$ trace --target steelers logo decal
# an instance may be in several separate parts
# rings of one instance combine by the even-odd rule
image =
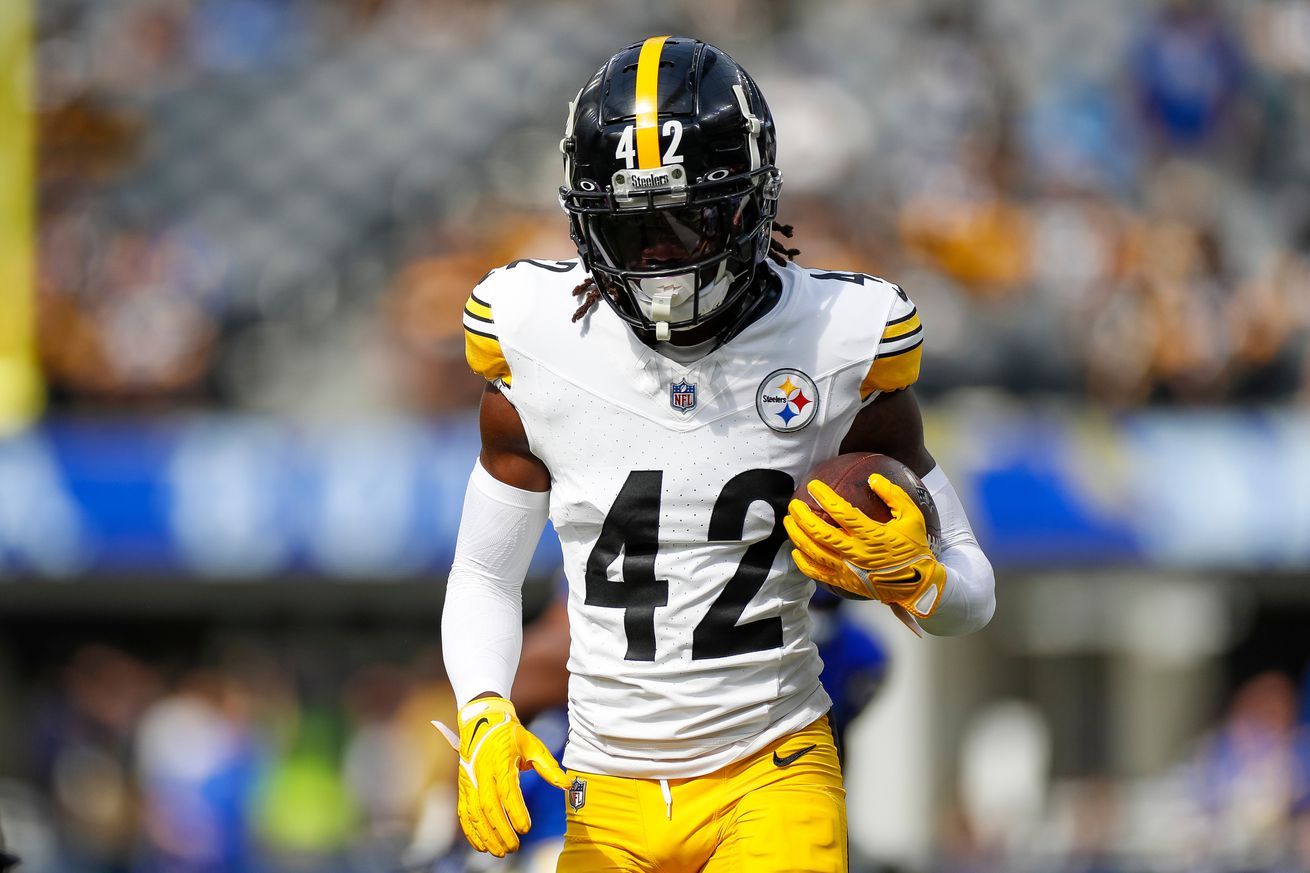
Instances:
[[[766,425],[777,432],[795,432],[805,427],[816,417],[819,406],[819,397],[816,384],[808,375],[794,368],[782,368],[771,373],[760,383],[756,397],[757,412]]]

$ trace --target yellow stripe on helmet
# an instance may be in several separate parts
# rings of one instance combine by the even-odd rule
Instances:
[[[658,93],[659,63],[664,45],[669,36],[649,37],[643,44],[639,54],[636,78],[635,101],[635,135],[639,169],[651,169],[661,167],[658,118]]]

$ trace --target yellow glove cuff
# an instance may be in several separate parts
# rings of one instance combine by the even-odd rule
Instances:
[[[941,602],[949,578],[945,566],[928,554],[898,572],[869,573],[853,567],[851,571],[857,575],[863,574],[877,599],[885,603],[900,605],[917,618],[928,618],[934,613]]]
[[[903,489],[876,473],[869,481],[870,488],[890,507],[892,519],[882,523],[865,515],[820,480],[808,483],[809,493],[836,524],[830,524],[804,502],[792,499],[783,524],[795,548],[792,555],[799,569],[813,580],[865,597],[900,606],[918,618],[928,618],[940,604],[948,577],[944,566],[938,562],[929,545],[923,513]]]

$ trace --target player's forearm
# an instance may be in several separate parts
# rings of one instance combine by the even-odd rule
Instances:
[[[525,491],[494,479],[479,463],[470,476],[452,568],[449,577],[442,619],[442,644],[446,669],[460,706],[484,692],[509,695],[522,645],[522,585],[548,513],[548,492]]]
[[[995,610],[995,581],[991,564],[977,543],[963,506],[943,470],[939,465],[922,478],[931,495],[938,510],[941,526],[940,559],[947,569],[948,579],[942,601],[932,616],[920,620],[920,625],[931,634],[942,636],[968,634],[981,628],[989,622]]]
[[[513,679],[521,645],[521,601],[517,595],[509,597],[475,579],[461,578],[452,574],[448,586],[442,620],[443,655],[446,669],[460,706],[486,693],[507,697]]]
[[[951,636],[971,633],[984,627],[990,620],[995,610],[994,577],[990,563],[980,548],[975,545],[958,545],[942,551],[941,560],[947,569],[948,579],[942,601],[932,616],[918,620],[923,629],[937,636]]]

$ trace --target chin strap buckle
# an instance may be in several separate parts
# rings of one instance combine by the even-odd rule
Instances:
[[[671,336],[669,321],[673,302],[673,292],[652,295],[650,317],[656,324],[656,339],[661,342],[668,341]]]
[[[673,303],[673,292],[652,295],[650,318],[654,321],[667,323],[671,317],[671,311]]]

